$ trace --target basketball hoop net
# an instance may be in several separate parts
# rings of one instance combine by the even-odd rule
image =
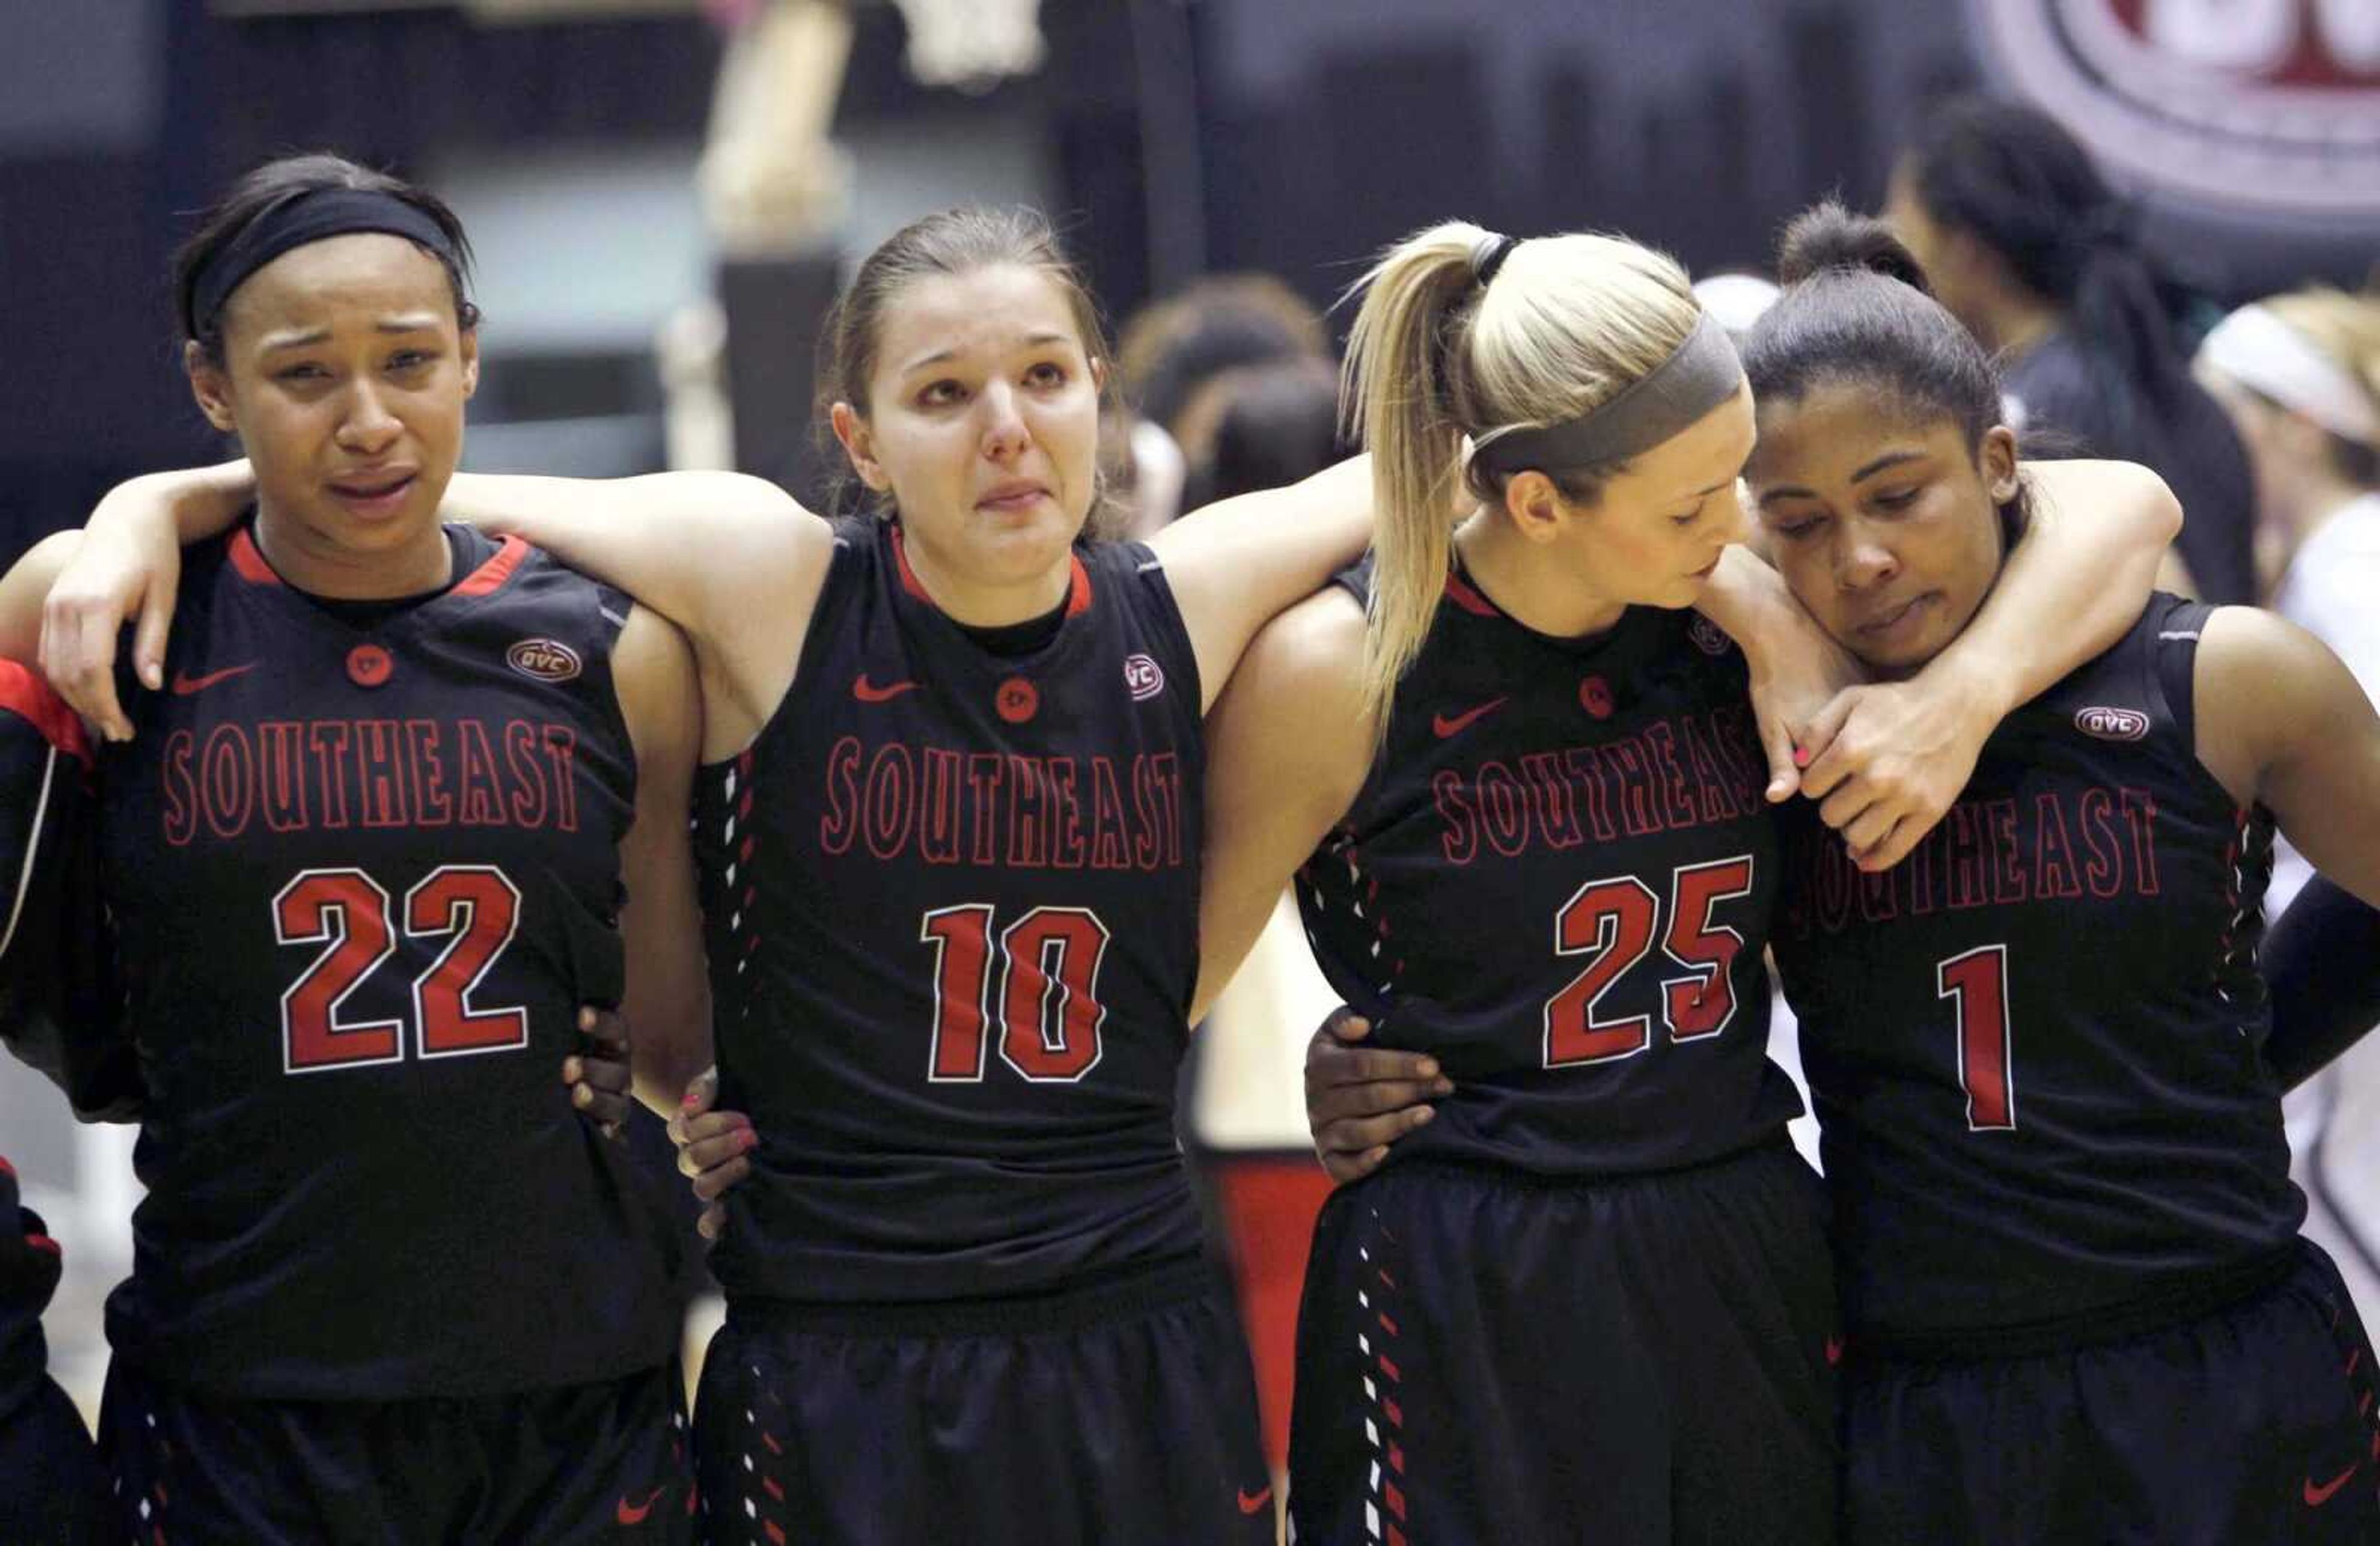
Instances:
[[[1038,0],[894,0],[907,25],[909,41],[905,61],[917,82],[931,87],[950,87],[971,92],[988,91],[1006,78],[1029,74],[1039,67],[1046,55],[1045,43],[1038,25]]]

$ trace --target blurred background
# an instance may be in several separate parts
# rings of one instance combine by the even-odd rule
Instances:
[[[1110,441],[1144,525],[1211,496],[1293,479],[1335,455],[1331,371],[1345,317],[1322,314],[1377,247],[1452,215],[1521,234],[1610,227],[1670,250],[1698,274],[1762,269],[1782,221],[1822,194],[1880,208],[1899,154],[1933,106],[1973,90],[2042,107],[2080,141],[2119,193],[2129,228],[2202,316],[2314,279],[2360,291],[2380,250],[2380,0],[0,0],[0,333],[15,362],[0,393],[0,540],[10,557],[130,474],[219,456],[180,379],[166,271],[191,216],[243,169],[281,152],[329,148],[425,182],[457,208],[477,244],[485,368],[465,466],[608,477],[675,466],[740,466],[815,495],[809,353],[820,312],[859,255],[907,219],[954,201],[1032,201],[1057,215],[1115,323],[1136,421]],[[1293,928],[1276,931],[1200,1045],[1189,1131],[1240,1257],[1273,1398],[1318,1174],[1307,1158],[1294,1069],[1305,1035],[1328,1003]],[[50,1090],[0,1060],[0,1138],[71,1263],[50,1321],[61,1378],[95,1391],[97,1298],[128,1259],[128,1133],[76,1128]]]

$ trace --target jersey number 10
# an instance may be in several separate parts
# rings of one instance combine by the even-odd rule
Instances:
[[[1036,907],[994,936],[994,908],[989,904],[970,904],[926,912],[919,938],[936,948],[935,1016],[929,1077],[933,1083],[982,1081],[989,1045],[996,1037],[1002,1060],[1029,1082],[1073,1082],[1080,1079],[1100,1060],[1103,1011],[1095,990],[1111,932],[1095,913],[1083,908]]]

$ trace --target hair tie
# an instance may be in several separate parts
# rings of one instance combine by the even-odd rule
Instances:
[[[1510,254],[1520,243],[1520,239],[1507,235],[1488,233],[1475,241],[1468,255],[1474,280],[1483,287],[1489,285]]]

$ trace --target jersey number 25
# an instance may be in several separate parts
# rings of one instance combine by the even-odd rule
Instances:
[[[1603,997],[1660,941],[1664,954],[1688,974],[1662,980],[1662,1015],[1672,1042],[1717,1036],[1732,1018],[1736,1004],[1730,971],[1744,942],[1739,931],[1716,922],[1713,915],[1719,903],[1750,894],[1754,884],[1755,858],[1747,855],[1678,869],[1671,877],[1668,929],[1660,929],[1661,901],[1641,878],[1631,875],[1589,882],[1556,913],[1554,949],[1559,956],[1586,956],[1587,966],[1544,1005],[1544,1065],[1548,1068],[1610,1062],[1635,1056],[1652,1044],[1651,1020],[1646,1014],[1604,1018],[1600,1013]]]

